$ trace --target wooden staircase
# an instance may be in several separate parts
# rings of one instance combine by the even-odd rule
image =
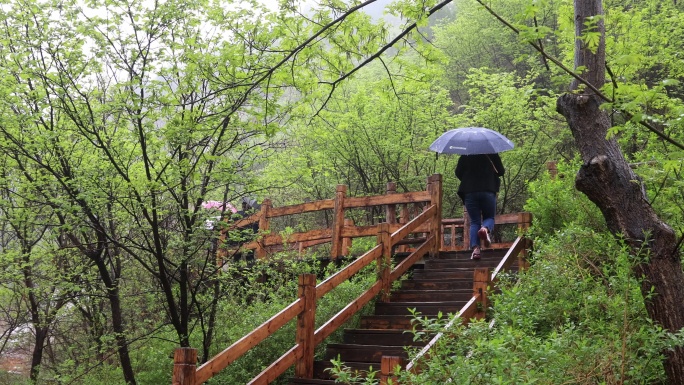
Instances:
[[[436,173],[428,178],[427,188],[422,191],[398,193],[394,185],[389,183],[386,195],[347,197],[346,186],[339,185],[334,198],[274,208],[268,200],[264,200],[261,210],[228,226],[221,234],[217,252],[217,271],[221,270],[228,250],[224,246],[228,230],[248,226],[258,222],[260,231],[256,240],[242,245],[240,249],[253,250],[256,258],[267,259],[270,255],[293,244],[301,254],[305,248],[330,242],[330,258],[335,259],[348,254],[352,239],[376,236],[376,245],[319,283],[314,274],[303,274],[298,277],[298,298],[211,358],[201,357],[202,363],[198,365],[198,348],[181,347],[175,348],[172,378],[173,385],[200,385],[218,375],[256,346],[261,344],[289,322],[296,320],[294,345],[246,383],[252,385],[266,385],[274,382],[292,367],[296,378],[318,377],[317,382],[292,380],[292,383],[331,383],[330,374],[325,370],[331,359],[339,356],[349,365],[366,371],[372,365],[375,370],[382,361],[381,380],[386,380],[401,359],[391,354],[407,357],[405,347],[414,344],[411,335],[403,332],[412,329],[409,308],[414,308],[425,316],[434,316],[439,312],[461,314],[452,323],[483,316],[487,305],[487,287],[497,282],[498,272],[524,256],[532,243],[523,236],[533,217],[528,212],[496,215],[497,228],[515,225],[517,237],[514,241],[501,239],[491,247],[509,250],[501,260],[502,251],[485,252],[481,261],[470,261],[468,252],[457,253],[468,243],[469,223],[467,218],[442,219],[442,176]],[[376,280],[358,296],[327,320],[318,320],[321,326],[316,325],[317,302],[353,276],[374,263],[378,272]],[[321,362],[315,363],[315,349],[375,298],[380,298],[374,315],[362,318],[361,329],[346,331],[344,343],[329,345]],[[297,223],[293,216],[309,220],[311,214],[333,209],[333,220],[324,227],[286,235],[277,228],[275,218],[289,218],[282,223]],[[385,211],[385,222],[357,226],[345,216],[348,210],[378,210]],[[392,249],[411,245],[412,253],[391,267]],[[437,334],[418,354],[423,357],[437,341],[441,334]],[[412,277],[393,293],[392,287],[404,274]],[[418,370],[422,357],[406,364],[406,370]],[[439,256],[419,266],[422,259],[435,255]],[[496,263],[496,270],[490,274],[486,267],[493,268]]]
[[[435,317],[439,314],[457,313],[473,296],[473,277],[476,268],[488,268],[493,271],[508,250],[483,250],[481,260],[470,260],[470,252],[441,252],[438,258],[425,260],[424,264],[418,264],[408,273],[409,277],[401,282],[401,287],[392,291],[389,302],[376,302],[374,315],[362,317],[359,329],[345,329],[343,343],[327,344],[325,358],[314,363],[314,379],[293,378],[289,381],[291,385],[311,385],[334,384],[334,377],[329,370],[332,366],[331,360],[340,359],[346,366],[363,375],[370,370],[379,371],[382,356],[395,356],[408,358],[407,348],[412,347],[419,348],[426,344],[422,341],[413,341],[412,322],[413,316],[408,309],[414,309],[422,316]],[[517,270],[517,264],[513,264],[512,270]]]

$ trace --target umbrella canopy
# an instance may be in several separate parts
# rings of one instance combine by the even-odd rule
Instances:
[[[447,154],[471,155],[480,154],[493,154],[513,149],[515,144],[503,135],[490,129],[478,127],[468,127],[466,128],[459,128],[450,130],[443,134],[430,145],[429,149],[438,153]]]

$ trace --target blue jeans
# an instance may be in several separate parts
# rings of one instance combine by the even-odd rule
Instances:
[[[470,219],[470,249],[479,246],[480,240],[477,233],[482,226],[486,227],[490,231],[490,235],[493,230],[495,222],[494,218],[496,210],[496,194],[493,192],[474,192],[470,193],[466,193],[464,197],[464,204]]]

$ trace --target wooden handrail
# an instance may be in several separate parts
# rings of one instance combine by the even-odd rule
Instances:
[[[381,256],[382,249],[381,245],[377,245],[362,256],[356,259],[345,268],[332,275],[316,286],[316,295],[317,299],[322,297],[343,282],[350,278],[372,262]]]
[[[488,283],[494,284],[499,274],[504,270],[510,267],[517,258],[520,253],[531,246],[531,241],[523,236],[519,236],[514,242],[494,271],[487,279]],[[480,290],[474,290],[473,297],[463,307],[458,313],[458,315],[453,318],[445,325],[444,330],[449,330],[457,322],[466,323],[478,313],[477,303],[486,297],[486,293]],[[441,332],[434,336],[406,366],[405,370],[413,372],[420,372],[419,362],[428,357],[429,352],[445,334]],[[474,282],[474,288],[478,287],[478,282]],[[514,215],[519,218],[522,217],[517,214]],[[525,218],[532,218],[525,215]],[[479,273],[476,270],[475,275]]]
[[[379,293],[382,288],[382,281],[376,281],[371,287],[340,311],[323,325],[316,330],[315,335],[315,345],[319,344],[350,318]]]
[[[418,227],[427,222],[426,218],[429,218],[434,215],[437,210],[436,206],[431,206],[426,210],[398,230],[391,234],[391,240],[394,245],[397,241],[405,238],[409,234],[415,231]]]
[[[250,385],[266,385],[278,378],[281,375],[298,360],[302,358],[303,353],[300,345],[296,345],[274,362],[248,383]]]
[[[429,252],[430,248],[432,248],[436,242],[436,237],[431,235],[427,240],[423,243],[413,252],[407,257],[399,263],[391,273],[390,276],[390,281],[392,282],[396,281],[400,277],[414,264],[422,257]]]
[[[398,193],[390,191],[385,195],[358,197],[346,197],[346,186],[338,186],[335,199],[326,199],[300,204],[278,207],[270,207],[270,201],[265,201],[261,210],[245,218],[237,220],[224,229],[220,238],[220,246],[225,242],[226,238],[225,232],[240,228],[246,228],[255,223],[259,223],[261,233],[256,240],[243,243],[239,248],[243,250],[261,250],[259,257],[263,256],[266,249],[277,248],[285,244],[293,245],[297,244],[309,246],[327,242],[332,242],[331,258],[336,258],[342,255],[342,245],[344,238],[348,242],[353,238],[372,236],[378,233],[378,225],[366,226],[345,225],[344,210],[348,209],[365,207],[406,205],[412,203],[430,203],[434,198],[429,191]],[[318,229],[290,234],[285,240],[279,233],[269,233],[263,230],[269,229],[269,224],[272,219],[292,215],[315,212],[324,210],[334,210],[334,219],[332,228]],[[391,223],[397,220],[394,215],[388,215],[392,221],[389,226],[392,231],[398,229],[403,224]],[[219,258],[226,256],[225,248],[220,247]],[[389,208],[386,212],[393,213]]]
[[[272,208],[267,217],[272,218],[296,214],[299,214],[324,210],[328,209],[332,209],[334,206],[334,199],[325,199],[312,202],[307,202],[307,203],[284,206],[276,208]]]
[[[514,263],[521,251],[527,248],[528,244],[528,239],[520,235],[514,242],[500,262],[492,273],[491,281],[494,282],[498,280],[499,274],[510,267]]]
[[[475,295],[462,307],[457,316],[453,318],[445,325],[444,330],[450,329],[457,322],[463,322],[473,316],[477,310],[477,306],[476,305],[480,295]],[[427,356],[429,352],[443,336],[444,332],[439,332],[430,340],[406,366],[405,371],[417,372],[419,370],[418,366],[418,362]]]
[[[441,222],[441,176],[434,176],[429,179],[427,191],[401,194],[393,193],[383,196],[352,198],[346,198],[346,187],[338,186],[336,199],[279,208],[272,208],[269,201],[264,202],[261,211],[237,222],[232,226],[244,226],[258,220],[261,228],[269,229],[268,219],[273,217],[333,208],[336,212],[333,228],[289,235],[288,241],[316,241],[330,237],[334,248],[342,248],[342,239],[366,235],[369,228],[378,234],[378,245],[315,287],[311,286],[311,277],[300,279],[300,298],[194,371],[194,363],[189,362],[193,355],[183,348],[177,350],[173,383],[180,385],[198,385],[208,380],[291,320],[298,318],[298,342],[289,350],[253,379],[249,384],[267,384],[279,376],[297,361],[298,376],[311,376],[311,367],[307,364],[313,360],[313,348],[336,330],[382,291],[386,293],[392,281],[397,279],[411,264],[435,248],[437,238],[434,233]],[[373,285],[357,298],[351,302],[316,330],[312,331],[316,301],[373,262],[381,260],[378,265],[382,273]],[[344,208],[404,204],[413,202],[429,202],[428,207],[414,219],[404,224],[382,224],[357,231],[351,226],[344,227]],[[388,262],[393,245],[419,229],[423,232],[431,234],[412,254],[393,271],[389,270]],[[241,247],[255,247],[259,253],[265,247],[278,243],[280,236],[271,234]]]
[[[196,350],[189,348],[180,348],[175,352],[173,385],[198,385],[208,380],[287,323],[297,318],[297,340],[295,345],[253,379],[249,384],[268,384],[283,373],[296,362],[296,376],[308,378],[312,373],[313,348],[336,330],[381,292],[380,300],[387,300],[391,283],[397,280],[416,262],[429,253],[434,255],[442,243],[442,226],[463,223],[463,219],[441,221],[441,176],[437,175],[428,178],[428,187],[426,191],[407,193],[396,193],[390,187],[386,196],[362,197],[346,197],[346,186],[338,186],[335,199],[314,202],[277,208],[271,207],[270,201],[264,201],[261,211],[233,224],[243,226],[258,221],[262,229],[270,229],[269,219],[279,216],[334,209],[333,228],[313,230],[305,233],[296,233],[288,236],[287,242],[308,242],[312,244],[330,240],[333,244],[333,259],[342,250],[343,240],[348,243],[351,238],[376,235],[379,244],[316,286],[314,276],[300,277],[300,297],[268,320],[195,370]],[[378,267],[378,279],[358,297],[314,331],[316,301],[375,261]],[[355,226],[344,219],[344,209],[378,205],[401,205],[401,223],[385,223],[374,226]],[[277,245],[283,242],[281,235],[265,234],[255,241],[241,247],[255,248],[258,255],[264,256],[266,247]],[[474,297],[459,313],[462,318],[476,316],[477,302],[486,300],[485,290],[487,282],[483,281]],[[409,243],[415,246],[414,250],[391,271],[390,255],[395,245]],[[409,221],[406,217],[408,203],[428,203],[416,217]],[[513,220],[529,219],[516,214],[496,218],[499,223],[521,223]],[[528,244],[523,242],[507,255],[508,260]],[[386,209],[388,219],[396,220],[394,213],[395,207]],[[422,233],[421,237],[406,239],[410,234]]]
[[[419,191],[421,192],[396,193],[388,195],[384,195],[364,197],[346,197],[344,204],[344,208],[356,208],[378,206],[393,204],[412,203],[430,202],[431,198],[429,192],[425,191]]]
[[[302,310],[304,306],[302,299],[297,299],[285,308],[255,329],[240,339],[198,368],[195,377],[195,383],[200,384],[206,381],[225,368],[231,363],[272,334],[298,315]]]
[[[442,225],[443,233],[448,234],[451,240],[451,244],[446,246],[444,236],[441,240],[441,251],[454,251],[465,250],[470,247],[467,243],[469,229],[467,218],[451,218],[442,220]],[[531,224],[532,218],[531,213],[523,212],[518,213],[500,214],[495,216],[495,222],[497,226],[504,225],[517,225],[519,233],[524,233]],[[498,243],[495,242],[491,244],[493,248],[507,248],[513,245],[508,242]],[[457,235],[462,234],[463,243],[457,246],[455,242]],[[460,228],[459,233],[455,230]]]
[[[333,228],[316,229],[305,232],[292,233],[285,239],[279,234],[264,234],[258,241],[253,241],[243,244],[241,248],[247,250],[255,250],[260,245],[267,248],[279,246],[285,244],[302,244],[307,247],[329,242],[334,239]],[[375,205],[390,205],[425,202],[430,193],[426,192],[414,193],[416,192],[381,196],[353,198],[345,197],[343,201],[344,208],[356,208],[360,202],[369,202]],[[329,199],[270,209],[267,216],[269,219],[279,217],[329,209],[333,209],[335,200]],[[469,245],[462,244],[459,246],[455,246],[456,229],[463,233],[469,231],[465,226],[465,218],[448,218],[441,221],[443,232],[451,237],[451,246],[445,246],[443,237],[440,243],[440,249],[444,251],[454,251],[467,249]],[[348,239],[377,235],[378,225],[363,226],[347,225],[342,226],[337,238]],[[517,225],[521,230],[525,230],[531,224],[531,217],[529,213],[511,213],[496,215],[495,222],[499,225]],[[247,218],[239,220],[232,224],[230,228],[243,227],[259,221],[262,216],[261,211]],[[396,231],[403,224],[390,223],[390,231]],[[512,243],[494,243],[493,247],[511,247]],[[424,222],[420,225],[428,232]],[[410,231],[416,231],[415,227]]]

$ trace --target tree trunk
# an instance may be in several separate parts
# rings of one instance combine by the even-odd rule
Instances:
[[[576,177],[576,187],[599,207],[611,232],[625,239],[635,255],[649,257],[635,267],[635,274],[643,280],[641,289],[646,299],[646,308],[650,317],[667,330],[676,332],[684,326],[684,277],[674,230],[661,220],[650,205],[638,178],[630,168],[617,142],[613,139],[605,139],[610,123],[608,115],[599,108],[602,100],[587,89],[582,90],[575,80],[570,88],[575,92],[562,95],[557,102],[557,109],[567,120],[582,157],[583,164]],[[575,67],[585,66],[586,70],[582,77],[598,89],[605,82],[605,33],[602,20],[597,26],[602,38],[599,45],[594,51],[583,45],[580,39],[576,39]],[[684,349],[680,348],[664,352],[666,360],[664,365],[670,384],[684,384]],[[575,20],[577,37],[582,33],[587,18],[596,15],[603,15],[601,0],[575,0]],[[651,288],[655,290],[656,296],[650,296]]]
[[[40,372],[40,367],[42,363],[42,359],[44,351],[45,344],[47,340],[49,332],[49,327],[39,327],[34,323],[35,333],[35,344],[32,352],[30,374],[30,379],[32,383],[37,383]]]
[[[90,257],[96,264],[102,280],[107,290],[107,295],[109,302],[112,315],[112,326],[115,333],[115,339],[117,347],[117,351],[119,358],[125,382],[128,385],[136,385],[135,375],[129,353],[125,324],[123,318],[119,290],[117,281],[111,279],[106,263],[102,257],[103,251],[101,250]]]

